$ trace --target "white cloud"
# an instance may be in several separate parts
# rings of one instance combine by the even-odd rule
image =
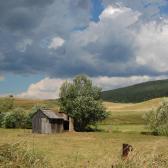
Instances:
[[[134,61],[134,46],[135,42],[134,42],[136,34],[134,32],[131,27],[137,22],[140,15],[141,14],[137,12],[125,7],[115,8],[110,6],[101,13],[99,22],[91,22],[87,28],[83,30],[71,33],[70,37],[66,44],[66,53],[67,59],[63,59],[68,61],[69,66],[72,61],[72,66],[69,71],[73,71],[76,66],[80,64],[81,70],[82,70],[89,75],[99,75],[103,76],[104,75],[111,76],[117,73],[124,72],[133,65],[132,61]],[[67,57],[71,56],[71,61]],[[82,73],[80,70],[76,73]]]
[[[25,98],[42,99],[54,99],[59,97],[59,93],[61,85],[66,81],[64,80],[72,81],[72,79],[70,78],[66,79],[54,78],[44,78],[44,79],[36,83],[30,85],[27,91],[24,92],[17,95],[17,97]],[[97,86],[102,88],[103,90],[107,90],[114,89],[131,85],[148,81],[155,80],[165,79],[168,78],[168,76],[160,76],[156,77],[144,76],[139,76],[121,77],[114,77],[101,76],[97,77],[94,77],[90,78],[93,82],[93,84]]]
[[[49,78],[44,78],[44,79],[36,83],[30,85],[27,91],[24,92],[17,95],[17,97],[27,98],[31,98],[36,99],[36,98],[41,99],[53,99],[58,98],[59,94],[59,91],[60,87],[65,80],[63,79],[58,79],[60,78],[55,79]]]
[[[157,22],[152,22],[148,23],[141,27],[140,31],[137,34],[137,41],[136,60],[137,64],[148,67],[159,72],[167,72],[168,70],[167,61],[168,63],[168,46],[167,48],[168,40],[168,20],[163,20],[163,21],[159,23]]]
[[[49,46],[47,47],[50,49],[58,49],[59,47],[63,46],[63,45],[65,41],[65,40],[60,37],[54,37],[51,42]]]
[[[168,76],[160,76],[152,77],[148,76],[144,75],[146,76],[138,76],[122,77],[111,77],[103,76],[92,78],[94,84],[100,87],[104,90],[109,90],[118,88],[132,85],[139,83],[155,80],[167,79],[168,77]]]
[[[103,0],[103,2],[106,6],[111,5],[121,6],[125,6],[134,10],[134,11],[138,11],[142,13],[142,17],[141,17],[142,19],[147,21],[152,20],[159,19],[161,15],[160,11],[162,7],[167,5],[167,0]]]
[[[118,14],[122,13],[122,10],[118,8],[114,8],[114,7],[110,5],[110,6],[107,7],[102,13],[99,18],[101,19],[106,18],[114,17]]]

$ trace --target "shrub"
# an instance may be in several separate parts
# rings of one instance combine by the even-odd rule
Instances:
[[[46,107],[42,106],[37,105],[33,107],[31,112],[30,113],[26,112],[23,108],[15,108],[8,112],[0,112],[0,127],[9,128],[24,128],[31,129],[32,127],[32,118],[33,114],[37,111],[37,109],[41,108],[45,108]]]
[[[5,116],[3,117],[2,126],[6,128],[25,128],[26,126],[26,112],[21,108],[17,108],[15,109],[10,112],[5,113]]]
[[[34,112],[30,112],[32,113],[28,113],[26,116],[25,128],[30,129],[32,128],[32,118],[34,114]]]
[[[168,101],[163,101],[161,105],[155,110],[150,111],[149,113],[145,114],[145,119],[148,126],[151,130],[159,135],[163,135],[168,136]]]
[[[0,127],[2,127],[5,114],[6,113],[0,112]]]
[[[18,142],[17,144],[5,144],[1,146],[0,147],[0,167],[7,168],[31,168],[35,167],[40,168],[47,168],[51,167],[47,161],[39,154],[25,147],[25,144],[21,144],[21,146]],[[23,147],[24,145],[24,149]]]

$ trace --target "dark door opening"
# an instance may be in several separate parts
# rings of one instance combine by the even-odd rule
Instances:
[[[64,130],[69,130],[69,121],[64,121]]]

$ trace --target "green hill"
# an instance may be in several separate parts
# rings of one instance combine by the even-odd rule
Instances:
[[[160,80],[147,82],[126,87],[113,90],[105,91],[103,91],[101,96],[104,101],[114,102],[127,103],[135,103],[144,101],[149,100],[155,98],[164,97],[168,97],[168,79],[164,80]]]

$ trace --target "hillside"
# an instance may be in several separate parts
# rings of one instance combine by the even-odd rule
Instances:
[[[110,114],[108,118],[101,123],[101,124],[106,125],[110,125],[115,124],[113,125],[126,124],[128,127],[128,124],[137,124],[138,126],[144,124],[144,122],[143,115],[147,112],[158,107],[160,104],[162,100],[162,98],[156,98],[158,99],[154,99],[147,101],[139,103],[121,103],[107,102],[103,102],[104,105],[109,113]],[[59,105],[57,100],[40,100],[36,99],[36,100],[27,99],[23,99],[15,98],[14,101],[15,106],[23,108],[27,111],[30,112],[32,111],[32,107],[37,105],[38,106],[44,106],[53,110],[59,111]]]
[[[168,79],[164,80],[153,81],[147,82],[126,87],[113,90],[105,91],[102,92],[102,99],[105,101],[113,102],[126,103],[136,103],[152,99],[162,97],[168,97]]]
[[[26,110],[31,111],[31,109],[35,106],[43,106],[54,110],[58,110],[59,109],[58,102],[57,100],[41,100],[35,99],[37,100],[33,99],[27,99],[15,98],[14,100],[14,104],[16,107],[20,107]]]

